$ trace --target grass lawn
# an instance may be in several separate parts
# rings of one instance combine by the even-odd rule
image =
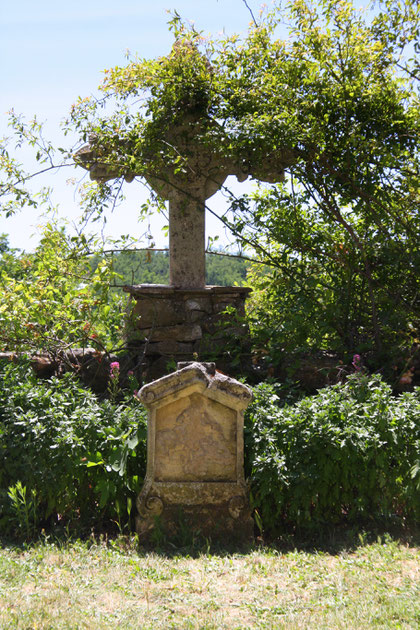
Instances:
[[[420,548],[397,542],[386,536],[374,544],[361,543],[356,548],[336,553],[295,551],[283,552],[267,548],[232,554],[170,554],[139,551],[130,540],[122,538],[106,543],[101,542],[53,544],[48,541],[24,548],[0,545],[0,628],[51,629],[84,628],[88,629],[127,628],[227,629],[254,628],[368,629],[373,628],[416,629],[420,628]]]

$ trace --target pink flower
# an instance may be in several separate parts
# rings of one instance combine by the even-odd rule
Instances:
[[[127,373],[128,376],[133,376],[134,374],[133,370],[129,370]]]
[[[414,375],[414,371],[415,371],[413,367],[410,368],[410,369],[403,374],[399,380],[399,384],[402,385],[410,385],[412,382]]]
[[[119,362],[115,361],[110,363],[110,378],[113,379],[116,375],[117,379],[118,377],[120,366]]]
[[[362,357],[358,354],[354,354],[356,355],[353,355],[353,359],[352,364],[354,368],[356,371],[360,371],[362,369],[360,364],[361,358]]]

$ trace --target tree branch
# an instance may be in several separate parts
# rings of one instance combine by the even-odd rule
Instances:
[[[250,13],[255,26],[258,28],[259,25],[258,24],[255,18],[251,8],[249,6],[246,0],[242,0],[246,7]]]

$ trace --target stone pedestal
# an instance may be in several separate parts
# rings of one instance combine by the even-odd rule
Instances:
[[[248,331],[244,321],[245,311],[245,300],[252,289],[245,287],[229,287],[209,286],[199,289],[184,288],[162,285],[140,285],[124,287],[131,297],[130,314],[126,332],[126,338],[131,351],[143,358],[143,379],[148,380],[161,376],[168,372],[168,365],[175,365],[180,361],[192,360],[195,354],[201,360],[216,360],[222,371],[229,371],[230,363],[242,353],[246,355],[248,339],[247,335]]]
[[[144,486],[137,500],[138,517],[135,524],[141,541],[148,541],[155,527],[159,527],[170,537],[176,535],[180,527],[196,534],[222,541],[251,541],[253,537],[253,524],[249,508],[243,468],[243,412],[251,400],[251,390],[237,381],[215,371],[214,364],[188,363],[179,365],[180,369],[143,387],[137,396],[149,410],[148,431],[147,472]]]

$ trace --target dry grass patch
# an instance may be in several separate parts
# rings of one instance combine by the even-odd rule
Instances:
[[[140,553],[133,547],[120,547],[119,543],[86,545],[79,542],[59,547],[46,543],[24,550],[5,548],[0,550],[0,628],[85,628],[90,630],[112,628],[175,628],[179,629],[294,628],[386,628],[417,629],[420,624],[420,549],[388,540],[337,555],[299,552],[281,553],[271,550],[255,550],[246,554],[216,555],[205,554],[194,558],[184,555],[172,557],[154,553]]]

